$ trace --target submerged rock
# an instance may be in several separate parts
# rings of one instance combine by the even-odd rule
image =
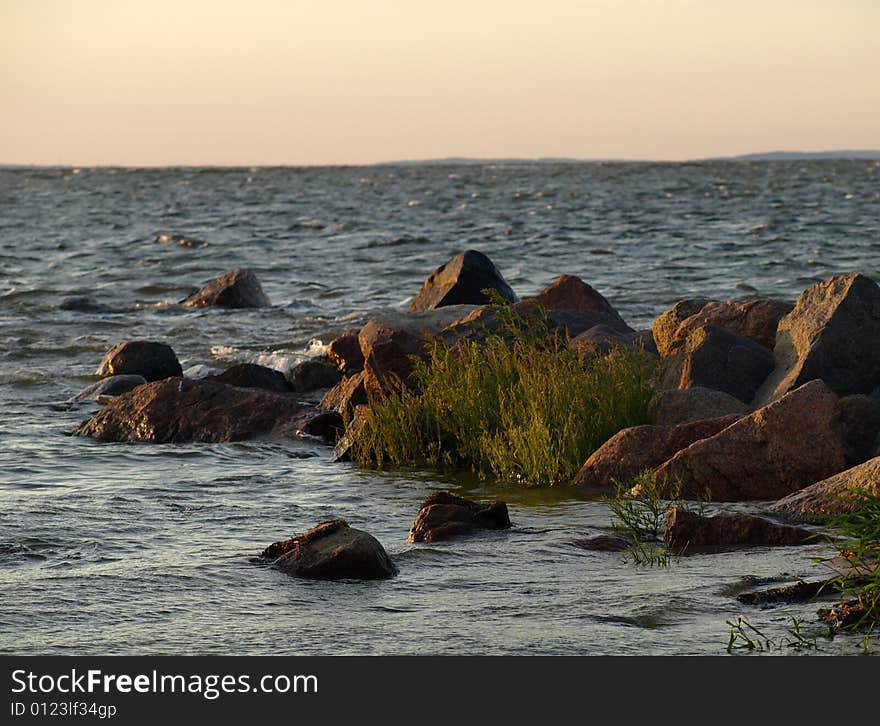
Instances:
[[[496,501],[488,505],[475,502],[455,495],[447,491],[442,491],[433,494],[424,501],[410,530],[408,538],[408,542],[430,542],[443,540],[478,530],[499,530],[511,527],[506,502]]]
[[[222,275],[209,282],[206,286],[191,294],[179,303],[185,307],[200,307],[213,306],[231,308],[252,308],[269,307],[270,303],[261,286],[255,274],[250,269],[237,269]]]
[[[732,501],[762,499],[777,499],[843,470],[846,465],[843,447],[832,431],[831,423],[837,407],[837,397],[822,381],[811,381],[776,401],[740,419],[713,436],[699,440],[680,451],[656,469],[656,476],[681,479],[686,495],[698,496],[708,491],[713,501]]]
[[[58,306],[60,310],[80,312],[108,312],[109,308],[101,304],[94,297],[86,295],[74,295],[63,298]]]
[[[409,311],[414,312],[458,304],[485,304],[492,301],[483,293],[484,288],[495,290],[503,298],[512,302],[517,300],[516,296],[490,259],[482,253],[474,250],[470,250],[457,254],[432,272],[410,304]]]
[[[203,379],[227,384],[233,386],[248,388],[257,388],[278,393],[288,393],[293,390],[282,372],[261,365],[245,363],[232,366],[220,374],[207,376]]]
[[[272,561],[275,566],[289,573],[300,577],[325,580],[356,579],[367,580],[391,578],[398,573],[397,568],[383,547],[372,535],[360,530],[351,528],[345,520],[339,519],[321,523],[302,535],[274,543],[264,550],[261,556]]]
[[[98,376],[104,378],[121,375],[141,375],[149,382],[182,375],[182,368],[172,348],[164,343],[152,341],[125,341],[112,346],[104,356],[96,372]]]
[[[595,535],[593,536],[566,540],[566,544],[585,550],[611,552],[618,552],[627,550],[632,544],[632,542],[622,537],[611,535]]]
[[[805,544],[813,539],[813,533],[809,530],[776,523],[763,518],[741,513],[720,513],[710,517],[705,517],[693,512],[672,506],[667,512],[665,536],[665,544],[669,549],[686,554],[696,548],[742,546],[788,546]]]
[[[86,388],[68,400],[68,403],[79,403],[98,400],[104,397],[118,396],[146,383],[147,379],[140,375],[116,375],[105,378]]]
[[[720,390],[746,403],[751,401],[755,393],[774,368],[773,354],[766,348],[749,339],[720,327],[705,325],[691,331],[685,339],[674,342],[668,350],[660,387],[685,389],[694,386]]]
[[[822,379],[832,391],[842,396],[870,392],[880,385],[880,287],[872,280],[858,273],[837,276],[808,288],[798,299],[792,312],[780,320],[774,349],[775,369],[755,396],[755,404],[760,405],[776,400],[788,392],[813,379]]]
[[[140,386],[119,396],[90,419],[77,426],[73,434],[90,436],[103,441],[140,441],[156,443],[216,442],[235,441],[269,433],[274,429],[288,424],[301,409],[294,397],[254,388],[240,388],[213,381],[170,378]]]
[[[749,406],[729,394],[717,390],[696,386],[685,389],[671,389],[658,391],[653,397],[649,405],[649,415],[652,423],[659,425],[674,425],[735,414],[741,416],[749,412]]]
[[[793,603],[804,602],[814,599],[823,593],[834,592],[833,588],[829,587],[830,581],[824,580],[822,581],[801,581],[787,585],[741,593],[737,596],[737,600],[745,604],[758,606],[765,605],[772,605],[782,603]]]
[[[704,420],[673,426],[643,425],[624,429],[616,434],[590,456],[579,471],[573,483],[580,486],[599,488],[613,487],[615,480],[624,483],[630,481],[644,471],[657,467],[694,442],[716,434],[739,419],[736,414],[715,419]]]
[[[845,470],[778,500],[769,508],[773,513],[793,520],[804,521],[823,520],[836,515],[856,511],[859,505],[859,494],[863,493],[880,497],[880,455],[858,466]]]

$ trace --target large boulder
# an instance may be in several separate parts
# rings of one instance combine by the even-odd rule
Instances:
[[[233,365],[220,374],[207,376],[203,379],[227,384],[233,386],[248,388],[258,388],[279,393],[290,393],[293,389],[282,372],[260,365],[247,363]]]
[[[673,426],[642,425],[624,429],[616,434],[590,456],[577,474],[573,483],[580,486],[599,488],[613,487],[615,481],[623,483],[631,480],[646,470],[655,468],[692,443],[716,434],[739,419],[738,414],[719,418],[699,421]]]
[[[485,304],[492,301],[482,292],[486,289],[493,289],[504,299],[515,302],[517,297],[490,259],[482,253],[474,250],[469,250],[453,256],[449,261],[437,268],[425,281],[421,289],[410,303],[409,310],[415,312],[459,304]]]
[[[675,340],[675,335],[681,323],[704,307],[710,301],[705,298],[691,298],[677,301],[674,305],[655,319],[652,326],[652,333],[658,351],[661,356],[666,356]]]
[[[704,325],[711,325],[725,329],[747,338],[771,350],[775,347],[777,326],[782,317],[791,312],[794,307],[792,303],[766,298],[749,298],[740,300],[730,300],[722,302],[709,301],[699,311],[682,321],[672,336],[672,342],[687,338],[692,331]]]
[[[623,325],[623,320],[607,299],[591,286],[578,277],[562,274],[534,297],[526,298],[528,302],[536,303],[546,310],[565,310],[588,311],[604,313],[617,317]]]
[[[347,331],[330,342],[326,350],[326,357],[346,376],[351,376],[363,370],[364,360],[359,341],[359,329],[353,329]]]
[[[792,312],[780,320],[774,349],[775,369],[755,396],[755,406],[773,401],[810,380],[821,379],[836,393],[843,396],[870,392],[880,385],[880,287],[872,280],[858,273],[834,276],[827,281],[813,285],[800,295]]]
[[[480,529],[496,530],[510,528],[511,525],[506,504],[500,501],[485,505],[455,495],[447,491],[433,493],[424,501],[410,530],[408,538],[408,542],[431,542],[446,539]]]
[[[149,382],[182,375],[182,368],[172,348],[164,343],[152,341],[125,341],[112,346],[104,356],[96,372],[100,378],[122,375],[141,375]]]
[[[179,303],[186,307],[200,307],[213,306],[231,308],[252,308],[269,307],[270,303],[261,286],[255,274],[250,269],[236,269],[212,280],[202,288],[191,294]]]
[[[344,377],[340,382],[324,395],[319,404],[322,409],[335,411],[344,415],[358,405],[362,405],[368,403],[368,397],[365,382],[366,373],[362,371],[350,377]]]
[[[370,534],[350,527],[345,520],[338,519],[322,523],[303,534],[271,545],[264,550],[261,556],[288,573],[301,577],[325,580],[358,579],[363,580],[386,579],[398,574],[397,568],[380,543]]]
[[[656,469],[655,476],[669,478],[677,477],[682,481],[684,494],[698,497],[708,491],[714,501],[777,499],[843,470],[846,464],[843,446],[833,432],[831,424],[837,408],[838,397],[821,381],[811,381],[776,401],[740,419],[713,436],[699,440],[676,454]]]
[[[399,383],[405,383],[413,372],[416,360],[428,356],[424,340],[405,329],[386,327],[377,321],[371,320],[360,330],[359,339],[364,361],[365,384],[368,392],[377,394],[388,391]]]
[[[651,423],[663,426],[668,426],[735,414],[742,416],[749,412],[749,408],[745,403],[727,393],[712,389],[696,386],[692,388],[660,390],[656,392],[649,403],[649,418]]]
[[[289,384],[295,392],[302,393],[331,388],[341,382],[343,375],[338,367],[324,357],[317,357],[300,362],[289,372]]]
[[[677,507],[672,507],[666,513],[665,545],[673,551],[687,553],[708,547],[715,548],[737,546],[786,546],[806,544],[814,538],[814,534],[809,530],[776,523],[764,518],[742,513],[719,513],[709,517]]]
[[[749,339],[725,329],[710,325],[705,325],[691,331],[686,339],[676,341],[667,352],[661,384],[661,388],[678,388],[683,389],[695,386],[720,390],[746,403],[751,401],[755,393],[773,369],[774,361],[772,353],[766,348]]]
[[[140,441],[156,443],[229,442],[266,434],[289,423],[301,409],[294,397],[254,388],[240,388],[213,381],[170,378],[143,385],[117,397],[94,416],[76,427],[73,434],[90,436],[103,441]]]
[[[876,496],[880,496],[880,455],[858,466],[845,470],[778,500],[769,508],[773,513],[788,519],[803,521],[823,520],[836,515],[855,511],[858,507],[860,493]]]

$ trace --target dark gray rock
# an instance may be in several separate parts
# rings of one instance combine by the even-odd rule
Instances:
[[[303,361],[293,368],[289,374],[290,385],[294,391],[302,393],[318,390],[332,388],[342,381],[343,375],[339,368],[325,358],[316,358]]]
[[[172,348],[164,343],[152,341],[126,341],[115,345],[108,350],[96,371],[96,375],[103,378],[121,375],[141,375],[149,382],[182,375],[182,368]]]
[[[721,548],[735,546],[787,546],[807,544],[814,539],[812,532],[802,528],[779,524],[763,518],[741,513],[721,513],[708,517],[677,507],[672,507],[667,512],[665,536],[665,545],[671,550],[685,553],[697,551],[701,548]]]
[[[254,273],[247,269],[238,269],[222,275],[209,282],[206,286],[188,296],[179,303],[185,307],[200,307],[213,306],[229,308],[252,308],[269,307],[270,303]]]
[[[79,403],[99,400],[104,397],[118,396],[148,382],[142,375],[117,375],[105,378],[86,388],[68,400],[68,403]]]
[[[207,376],[203,379],[215,381],[229,385],[247,388],[257,388],[280,393],[290,393],[293,389],[282,372],[264,366],[247,363],[233,365],[221,374]]]
[[[482,305],[492,301],[483,293],[484,288],[495,290],[503,298],[512,302],[516,301],[516,296],[490,259],[482,253],[474,250],[469,250],[458,254],[436,269],[425,281],[421,289],[410,303],[409,309],[412,313],[457,304],[471,304]]]

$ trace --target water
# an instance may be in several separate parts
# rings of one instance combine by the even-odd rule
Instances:
[[[0,652],[22,654],[723,654],[731,619],[739,613],[778,636],[794,616],[814,622],[815,603],[748,611],[730,594],[750,578],[819,577],[827,572],[811,559],[828,553],[821,547],[743,550],[681,559],[667,568],[636,568],[619,554],[582,552],[567,540],[608,530],[608,506],[566,489],[536,492],[415,472],[377,473],[329,461],[327,448],[301,441],[258,441],[224,445],[163,446],[101,443],[66,435],[97,408],[58,406],[89,383],[105,349],[124,338],[162,339],[171,344],[185,366],[217,368],[245,360],[287,369],[375,309],[403,307],[430,271],[458,249],[475,248],[488,253],[520,296],[534,293],[561,273],[578,274],[604,293],[634,327],[645,326],[677,298],[695,293],[720,299],[754,293],[793,299],[805,286],[839,272],[858,270],[880,280],[880,165],[872,161],[762,162],[220,169],[0,169],[0,602]],[[382,540],[401,570],[396,580],[369,583],[326,583],[297,580],[253,560],[266,545],[338,516]],[[506,498],[515,527],[439,545],[407,545],[405,536],[421,500],[440,487],[453,487],[478,498]],[[274,307],[260,311],[184,310],[172,305],[205,281],[236,266],[254,269]],[[91,295],[103,309],[92,312],[59,310],[62,298]],[[854,638],[819,643],[824,653],[857,652]]]

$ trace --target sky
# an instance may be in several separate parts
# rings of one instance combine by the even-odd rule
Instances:
[[[64,165],[271,165],[356,164],[445,157],[631,159],[680,160],[778,150],[880,149],[880,0],[442,0],[0,0],[0,163]]]

